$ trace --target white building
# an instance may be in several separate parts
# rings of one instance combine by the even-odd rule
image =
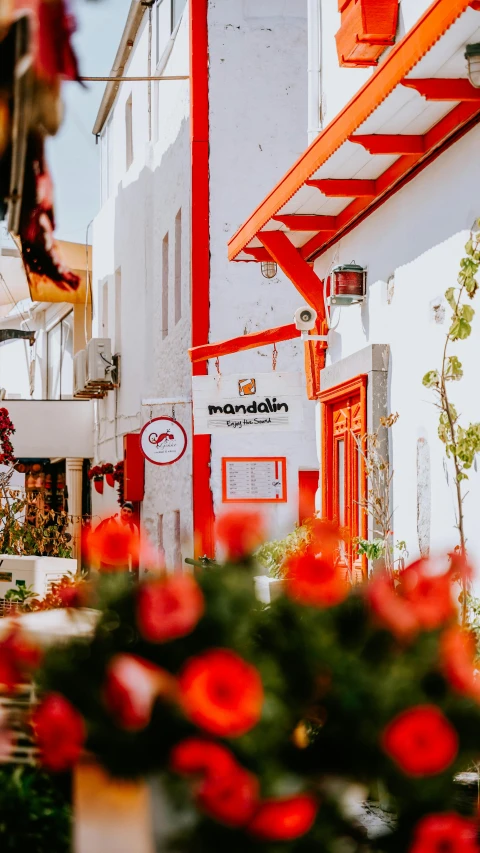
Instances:
[[[376,430],[381,416],[396,412],[401,416],[391,432],[390,462],[395,472],[391,497],[395,539],[405,540],[411,557],[453,547],[458,543],[455,521],[454,473],[438,437],[438,416],[432,393],[421,384],[426,371],[440,366],[451,310],[444,297],[445,290],[456,285],[460,262],[472,225],[480,215],[480,92],[467,79],[466,47],[480,42],[480,5],[477,0],[391,0],[379,6],[370,0],[310,0],[309,5],[310,146],[283,176],[281,160],[263,201],[261,193],[229,245],[230,260],[251,261],[251,250],[261,247],[283,268],[322,320],[325,316],[324,289],[334,267],[356,263],[367,270],[366,301],[334,310],[326,353],[317,352],[319,364],[314,377],[322,435],[317,426],[317,437],[324,446],[322,472],[323,514],[344,521],[354,533],[366,534],[366,520],[358,517],[356,499],[367,490],[350,431]],[[477,316],[471,338],[451,348],[464,364],[464,381],[452,384],[451,395],[464,423],[480,421],[477,369],[480,352]],[[469,553],[480,559],[480,530],[477,519],[480,496],[480,482],[476,467],[471,470],[464,510]]]
[[[226,249],[226,236],[240,224],[259,195],[266,192],[279,171],[300,154],[306,142],[307,5],[297,0],[188,1],[158,0],[149,8],[133,0],[111,75],[127,79],[108,83],[94,128],[101,148],[102,206],[93,224],[94,336],[109,338],[121,359],[121,386],[95,405],[95,463],[115,462],[123,457],[123,437],[138,433],[152,417],[174,417],[186,429],[188,450],[176,464],[161,467],[146,461],[142,519],[154,543],[164,550],[168,564],[177,564],[194,553],[214,555],[213,520],[224,506],[226,459],[251,476],[271,469],[250,460],[267,460],[283,483],[268,505],[272,535],[286,534],[300,518],[299,495],[319,482],[313,405],[303,391],[298,401],[305,423],[294,432],[264,432],[245,435],[234,429],[221,434],[192,434],[192,366],[188,351],[193,346],[193,374],[208,373],[218,376],[208,342],[244,336],[272,326],[291,325],[293,313],[304,302],[283,272],[265,279],[257,265],[230,265]],[[241,355],[227,354],[219,362],[222,379],[237,373],[249,377],[272,373],[273,345],[267,350],[254,346]],[[304,344],[297,340],[278,345],[278,372],[303,372]],[[108,512],[115,503],[115,492],[105,490],[102,497],[94,495],[94,514]],[[134,81],[128,78],[152,76],[166,79]]]

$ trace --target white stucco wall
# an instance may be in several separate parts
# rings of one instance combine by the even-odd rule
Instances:
[[[333,333],[326,364],[335,363],[372,343],[389,344],[391,349],[389,380],[389,409],[400,414],[399,422],[393,427],[392,464],[395,471],[393,488],[394,528],[396,539],[406,539],[411,558],[419,553],[419,538],[417,532],[417,487],[424,490],[425,458],[429,452],[431,473],[431,550],[451,549],[458,542],[454,524],[454,497],[451,466],[445,467],[443,446],[437,436],[438,416],[432,393],[422,386],[422,377],[429,370],[440,366],[450,310],[443,297],[445,290],[455,284],[469,230],[480,213],[480,128],[476,127],[423,171],[315,263],[315,270],[321,279],[328,273],[333,260],[347,264],[353,259],[368,267],[368,303],[342,309],[338,329]],[[460,342],[452,349],[464,364],[465,376],[462,382],[452,384],[451,395],[461,415],[461,422],[480,421],[480,403],[477,372],[480,353],[480,332],[477,317],[473,321],[473,335],[467,342]],[[480,501],[480,477],[476,470],[471,470],[465,512],[469,551],[480,561],[480,529],[477,518]],[[432,307],[443,302],[446,312],[445,323],[436,324]],[[388,302],[387,281],[393,275],[394,279],[393,298]],[[417,441],[423,438],[419,470],[417,478]]]
[[[304,149],[307,117],[307,4],[298,0],[243,0],[223,0],[209,3],[211,235],[211,341],[222,340],[249,332],[292,322],[293,312],[303,303],[292,283],[281,273],[272,280],[263,279],[258,263],[228,263],[226,241]],[[263,509],[269,516],[272,536],[281,536],[292,530],[298,519],[298,470],[318,467],[315,449],[314,405],[305,398],[305,426],[303,432],[250,435],[214,435],[212,442],[212,487],[216,512],[222,511],[222,456],[287,456],[288,503]],[[272,371],[272,348],[271,346],[220,358],[221,373],[251,373]],[[303,343],[285,342],[278,345],[278,371],[304,371]]]

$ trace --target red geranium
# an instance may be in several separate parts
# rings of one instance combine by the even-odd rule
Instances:
[[[212,649],[187,661],[179,680],[184,710],[189,718],[198,726],[215,735],[230,737],[237,737],[249,731],[260,719],[264,697],[262,682],[258,671],[234,652],[226,649]]]
[[[390,722],[382,735],[382,746],[384,750],[403,772],[412,777],[433,776],[446,770],[454,761],[458,752],[458,736],[456,731],[438,707],[431,705],[424,705],[411,708],[401,713]]]
[[[262,514],[258,512],[236,510],[223,514],[216,522],[216,535],[219,542],[226,550],[228,559],[238,563],[253,553],[264,541],[267,534],[265,520]]]
[[[33,714],[32,723],[37,743],[40,750],[42,763],[47,769],[57,772],[67,771],[79,760],[86,738],[86,727],[82,716],[68,701],[65,697],[57,693],[48,693]]]
[[[316,554],[309,548],[304,552],[296,553],[288,559],[286,566],[287,594],[302,604],[320,607],[330,607],[340,604],[348,596],[349,588],[344,572],[335,559],[333,553],[321,554]]]
[[[150,721],[152,711],[155,700],[161,695],[168,696],[176,695],[176,682],[170,674],[143,659],[126,654],[119,654],[112,659],[108,667],[103,692],[103,697],[105,705],[117,724],[124,729],[132,731],[137,731],[146,727]]]
[[[475,670],[476,644],[474,635],[470,632],[463,630],[458,626],[453,626],[442,634],[440,649],[441,666],[446,678],[455,690],[480,702],[480,683]]]
[[[270,799],[262,802],[253,819],[248,826],[248,832],[255,837],[263,841],[289,841],[297,838],[307,833],[314,824],[318,809],[318,802],[313,796],[306,794],[280,799]]]
[[[22,635],[19,627],[14,627],[7,636],[0,644],[0,684],[11,690],[17,685],[27,681],[32,671],[39,665],[41,658],[41,653],[39,649],[28,642]]]
[[[473,820],[464,818],[453,812],[439,814],[431,814],[422,819],[415,828],[413,844],[409,849],[409,853],[479,853],[480,847],[477,841],[478,835],[478,827]]]
[[[172,750],[170,756],[170,766],[172,770],[180,775],[191,776],[202,776],[212,778],[230,775],[237,766],[236,760],[227,748],[217,743],[200,738],[192,737],[177,744]]]
[[[182,575],[178,574],[173,576],[143,584],[139,589],[137,611],[137,621],[140,632],[145,640],[156,643],[163,642],[187,635],[194,629],[204,612],[204,599],[200,588],[194,578],[188,574]]]
[[[242,827],[252,819],[258,805],[259,795],[259,784],[257,778],[237,764],[232,772],[226,775],[208,777],[199,787],[196,799],[199,806],[203,811],[220,822],[233,827]]]
[[[115,519],[107,519],[94,530],[88,530],[85,537],[85,547],[88,558],[95,564],[101,563],[103,571],[114,570],[128,567],[130,559],[138,561],[140,552],[140,536],[137,529],[122,524]]]
[[[398,584],[386,575],[381,573],[374,576],[367,587],[367,594],[374,614],[398,637],[409,637],[422,630],[426,631],[437,629],[456,617],[456,609],[452,593],[452,582],[451,573],[432,574],[433,567],[431,561],[419,560],[409,566],[400,574]]]

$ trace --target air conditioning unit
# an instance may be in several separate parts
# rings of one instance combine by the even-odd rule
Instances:
[[[108,389],[114,387],[112,379],[112,368],[114,367],[112,359],[111,343],[110,339],[104,338],[92,338],[87,345],[86,383],[87,387]]]
[[[74,397],[81,397],[88,396],[88,392],[86,390],[86,363],[87,355],[86,350],[82,350],[75,355],[73,368],[74,376]]]
[[[22,586],[31,588],[39,598],[44,598],[51,589],[52,584],[58,583],[64,575],[75,573],[77,568],[76,560],[67,558],[33,557],[9,555],[0,558],[0,601],[5,599],[5,593],[10,589]]]

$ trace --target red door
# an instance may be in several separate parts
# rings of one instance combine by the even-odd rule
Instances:
[[[362,580],[366,571],[366,561],[358,556],[352,541],[356,537],[365,538],[367,534],[366,515],[363,506],[367,492],[365,468],[362,450],[363,437],[366,432],[366,377],[362,377],[339,386],[321,394],[323,436],[322,434],[323,457],[322,480],[323,515],[329,519],[337,522],[346,532],[346,540],[342,550],[342,559],[353,582]]]
[[[316,495],[319,485],[319,470],[313,470],[299,471],[299,524],[301,525],[308,519],[312,518],[315,514],[315,505]]]

